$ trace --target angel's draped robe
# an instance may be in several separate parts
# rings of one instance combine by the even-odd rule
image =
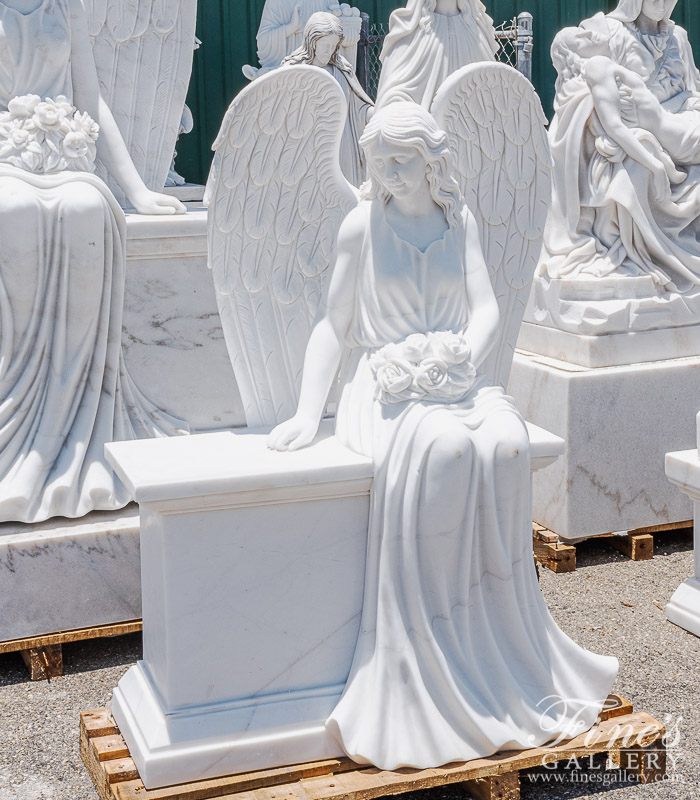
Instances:
[[[592,726],[615,679],[618,661],[583,650],[556,626],[540,593],[532,557],[529,446],[526,428],[511,399],[478,371],[476,383],[463,399],[450,404],[411,400],[386,406],[377,401],[369,357],[375,349],[413,334],[445,330],[462,331],[468,323],[466,229],[477,223],[465,208],[460,223],[422,250],[402,240],[387,222],[382,201],[364,202],[352,213],[363,217],[365,234],[357,271],[354,316],[348,336],[336,433],[348,447],[373,458],[375,470],[372,490],[364,601],[360,635],[345,692],[326,724],[352,759],[387,769],[408,766],[423,768],[490,755],[499,750],[538,747],[559,734],[576,735]]]
[[[94,509],[106,510],[124,507],[132,498],[105,460],[104,446],[107,442],[177,431],[173,420],[165,418],[137,391],[124,367],[121,352],[126,230],[124,214],[106,185],[92,173],[71,171],[37,175],[0,161],[0,521],[37,522],[53,516],[78,517]],[[24,15],[0,2],[0,111],[6,111],[11,98],[29,93],[54,99],[61,94],[72,100],[70,1],[44,0],[34,11]]]

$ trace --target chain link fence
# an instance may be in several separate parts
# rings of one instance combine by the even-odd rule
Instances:
[[[532,24],[532,15],[525,12],[494,27],[499,47],[496,57],[497,60],[516,68],[531,80],[533,43]],[[388,32],[388,24],[380,23],[370,23],[369,15],[362,13],[363,26],[358,51],[357,75],[363,87],[372,98],[376,99],[381,67],[380,56],[385,38]]]

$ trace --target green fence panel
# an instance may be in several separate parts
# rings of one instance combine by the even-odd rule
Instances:
[[[177,166],[179,172],[191,182],[204,183],[211,160],[211,145],[217,133],[225,111],[232,99],[247,83],[240,69],[246,63],[257,64],[254,39],[265,0],[199,0],[197,34],[203,45],[195,52],[193,74],[187,102],[193,113],[195,124],[193,132],[179,140]],[[549,55],[550,45],[556,32],[567,25],[574,25],[599,11],[608,11],[615,7],[617,0],[485,0],[488,11],[497,24],[525,10],[533,14],[535,43],[533,63],[533,81],[542,99],[546,114],[551,115],[555,74]],[[673,16],[676,21],[687,29],[700,61],[700,0],[679,0]],[[355,0],[352,4],[369,13],[372,20],[386,22],[392,10],[405,4],[396,0]]]

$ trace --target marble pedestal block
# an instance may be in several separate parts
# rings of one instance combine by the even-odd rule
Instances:
[[[139,542],[139,521],[137,508],[133,505],[117,512],[95,512],[81,520],[54,519],[38,524],[0,523],[0,641],[4,641],[137,619],[141,617]]]
[[[536,424],[543,425],[567,441],[566,456],[533,477],[533,519],[568,540],[577,540],[603,534],[690,520],[693,504],[670,486],[663,471],[666,452],[681,447],[694,437],[693,421],[700,395],[700,357],[608,367],[591,368],[518,350],[515,355],[509,389],[523,415]]]
[[[342,693],[352,661],[362,607],[369,498],[373,469],[371,461],[342,447],[331,434],[332,422],[326,421],[314,446],[294,452],[276,452],[266,448],[266,432],[229,432],[107,445],[109,462],[134,493],[140,506],[144,636],[144,658],[123,677],[113,694],[112,711],[147,788],[342,755],[340,747],[325,731],[324,723]],[[563,452],[564,442],[542,430],[530,429],[533,470],[545,466]]]
[[[693,449],[688,451],[668,453],[666,457],[666,472],[669,480],[691,499],[694,505],[694,515],[695,575],[679,586],[666,607],[666,614],[669,621],[700,637],[700,449]],[[698,414],[698,448],[700,447],[700,414]]]
[[[223,336],[211,273],[207,266],[207,211],[197,206],[189,208],[187,216],[148,216],[127,214],[127,269],[122,341],[127,367],[141,390],[162,409],[186,421],[193,432],[245,426],[245,417]]]

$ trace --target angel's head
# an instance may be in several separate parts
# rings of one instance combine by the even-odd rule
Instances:
[[[677,0],[620,0],[615,10],[609,15],[624,22],[636,22],[642,14],[652,21],[657,22],[668,21],[677,3]]]
[[[376,112],[367,125],[359,141],[367,156],[368,180],[361,188],[362,199],[381,198],[386,204],[392,197],[409,196],[427,182],[433,201],[443,209],[447,223],[451,226],[460,223],[462,203],[459,186],[453,175],[452,160],[446,133],[440,129],[432,115],[419,104],[403,101],[388,104]]]
[[[343,41],[343,29],[338,17],[328,12],[316,12],[310,16],[304,30],[303,44],[289,56],[284,59],[283,64],[310,64],[321,67],[332,65],[341,67],[345,65],[340,63],[342,58],[339,51]]]

